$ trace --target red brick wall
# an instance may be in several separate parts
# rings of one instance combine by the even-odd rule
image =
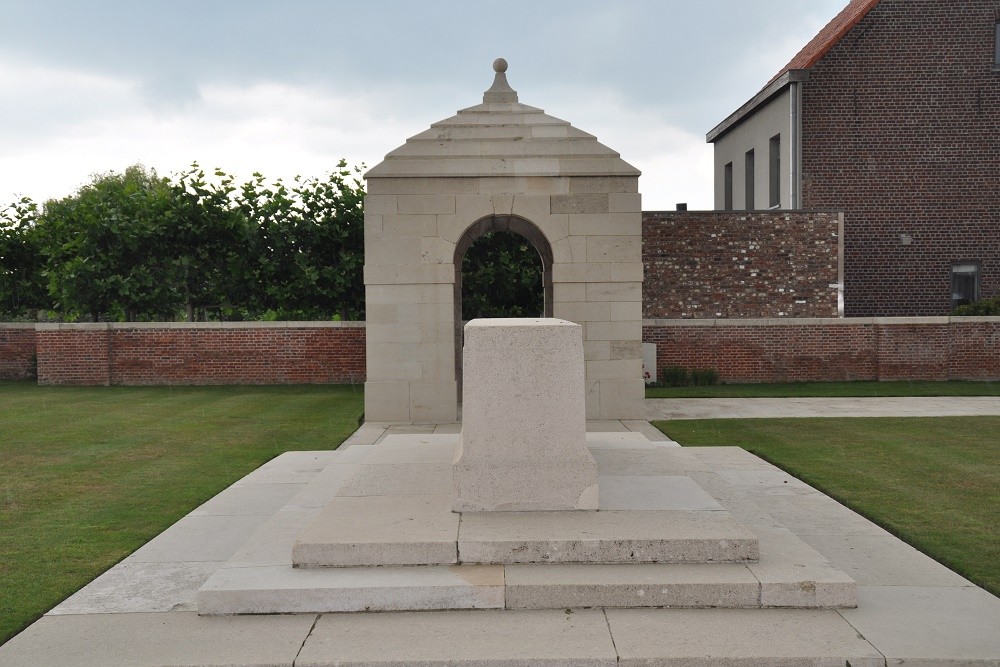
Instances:
[[[296,384],[359,383],[365,380],[365,328],[355,323],[251,323],[247,324],[203,325],[154,324],[150,325],[40,325],[38,335],[38,376],[40,384],[103,384],[126,385],[207,384]]]
[[[774,382],[863,380],[1000,380],[1000,318],[940,318],[909,320],[902,318],[866,318],[831,320],[646,320],[643,327],[643,341],[657,344],[657,369],[672,365],[692,369],[716,369],[724,382]]]
[[[1000,317],[986,318],[885,318],[772,320],[646,320],[643,327],[643,341],[657,343],[658,369],[668,365],[717,370],[725,382],[759,382],[857,380],[950,379],[1000,380]],[[17,357],[24,366],[31,359],[23,341],[33,339],[37,342],[39,384],[238,384],[349,383],[365,381],[365,328],[357,323],[331,324],[259,323],[222,327],[207,325],[37,325],[37,336],[31,328],[0,329],[0,342],[11,331],[20,331],[16,354],[0,344],[4,364]]]
[[[802,94],[802,205],[806,208],[832,208],[845,211],[845,307],[847,316],[887,316],[944,315],[950,311],[950,271],[953,263],[981,262],[981,295],[1000,295],[1000,72],[994,68],[995,23],[1000,17],[998,0],[883,0],[811,69]],[[904,245],[902,236],[913,240]]]
[[[34,324],[10,324],[0,323],[0,379],[23,379],[32,377],[35,370],[35,361],[36,333]]]
[[[838,289],[830,286],[839,283],[839,246],[841,223],[839,214],[830,212],[711,211],[707,212],[643,212],[642,249],[644,269],[643,306],[645,318],[698,318],[838,317]]]

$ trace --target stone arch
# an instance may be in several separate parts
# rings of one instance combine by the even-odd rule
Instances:
[[[554,261],[553,249],[545,235],[539,227],[527,219],[516,215],[489,215],[478,219],[465,230],[456,243],[453,262],[455,269],[454,296],[455,346],[455,365],[459,396],[461,397],[463,329],[462,296],[463,286],[462,265],[465,254],[477,239],[491,232],[512,232],[526,238],[538,254],[542,265],[543,313],[544,317],[553,317],[553,292],[552,269]]]
[[[457,347],[462,333],[460,316],[461,270],[455,266],[476,238],[489,231],[512,231],[525,237],[538,250],[543,263],[545,314],[583,326],[586,413],[589,419],[639,419],[644,415],[641,367],[641,200],[638,190],[639,171],[587,133],[518,100],[501,67],[481,103],[438,122],[386,155],[386,159],[366,174],[365,222],[366,356],[365,413],[368,421],[443,422],[456,420],[458,403]]]

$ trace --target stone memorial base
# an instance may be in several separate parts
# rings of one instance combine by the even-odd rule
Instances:
[[[459,443],[459,434],[386,435],[376,446],[355,445],[346,450],[207,581],[198,593],[198,610],[202,615],[467,609],[558,609],[586,607],[721,607],[745,609],[767,607],[855,607],[855,583],[791,533],[777,526],[748,528],[696,481],[709,470],[694,454],[665,442],[652,442],[640,433],[587,434],[585,442],[597,465],[601,499],[600,511],[450,512],[451,464]]]

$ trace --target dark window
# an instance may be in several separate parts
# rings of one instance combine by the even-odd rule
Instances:
[[[754,149],[745,153],[745,210],[754,210],[755,206],[754,198],[755,184],[754,180],[755,174],[755,170]]]
[[[724,210],[733,210],[733,164],[730,162],[725,165],[724,170]]]
[[[979,266],[975,264],[961,264],[952,266],[951,287],[953,307],[970,303],[979,298]]]
[[[781,197],[781,190],[780,186],[781,180],[781,139],[780,134],[771,138],[769,142],[769,207],[780,207]]]
[[[995,65],[1000,66],[1000,20],[995,25]]]

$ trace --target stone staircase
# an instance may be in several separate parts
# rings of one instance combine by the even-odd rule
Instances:
[[[771,516],[740,504],[739,494],[696,455],[669,442],[654,442],[641,433],[587,433],[587,445],[599,467],[600,511],[453,513],[449,501],[450,473],[459,434],[390,434],[375,444],[342,447],[331,462],[200,588],[197,607],[202,615],[497,609],[520,610],[603,608],[850,608],[858,605],[855,583]],[[785,480],[781,492],[795,491],[800,482]]]

